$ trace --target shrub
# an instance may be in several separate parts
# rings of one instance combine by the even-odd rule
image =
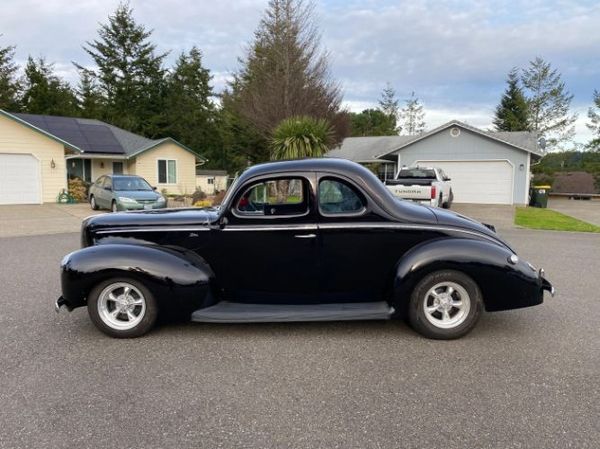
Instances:
[[[216,205],[220,205],[225,197],[226,191],[225,192],[224,190],[219,192],[214,196],[213,200],[213,204]]]
[[[78,202],[87,202],[88,185],[80,178],[76,177],[68,180],[68,190],[70,195]]]
[[[198,187],[192,195],[192,203],[194,204],[198,202],[206,199],[207,195],[199,188]]]

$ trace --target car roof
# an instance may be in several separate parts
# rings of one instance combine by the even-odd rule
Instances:
[[[241,177],[247,178],[274,173],[291,172],[316,172],[320,171],[349,176],[362,176],[370,170],[359,164],[348,160],[337,158],[325,158],[312,158],[271,162],[255,165],[247,169],[242,173]]]

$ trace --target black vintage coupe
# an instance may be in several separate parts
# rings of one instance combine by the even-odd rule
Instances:
[[[555,292],[542,271],[522,259],[495,233],[494,228],[455,213],[396,199],[370,171],[355,163],[337,159],[308,159],[257,165],[246,170],[230,188],[220,207],[205,209],[158,210],[100,215],[84,220],[81,230],[81,248],[62,260],[62,295],[56,302],[57,312],[63,305],[70,310],[87,305],[91,319],[100,330],[113,337],[138,337],[151,330],[159,314],[173,315],[199,322],[237,323],[248,322],[309,321],[406,318],[415,330],[429,338],[446,339],[461,337],[474,327],[482,311],[498,311],[542,304],[544,291]]]

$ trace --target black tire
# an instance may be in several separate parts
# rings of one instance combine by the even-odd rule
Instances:
[[[111,212],[115,213],[118,212],[117,204],[115,200],[113,200],[111,204]]]
[[[423,336],[433,339],[442,339],[446,340],[459,338],[471,331],[479,319],[483,308],[482,296],[476,283],[468,276],[461,272],[453,270],[443,270],[427,274],[415,287],[411,295],[408,310],[408,321],[412,328]],[[443,295],[440,299],[429,293],[437,286],[435,295]],[[447,313],[448,321],[444,323],[445,315],[441,311],[448,307]],[[435,300],[440,304],[436,305],[439,309],[428,313],[425,309],[431,309],[436,307]],[[457,304],[461,301],[462,307],[459,308],[449,304]],[[448,294],[449,287],[453,287],[454,293]]]
[[[98,210],[98,206],[95,199],[93,195],[91,195],[90,198],[90,205],[92,210]]]
[[[112,337],[119,338],[134,338],[142,336],[151,330],[155,324],[158,316],[158,308],[156,300],[150,291],[139,281],[127,277],[119,278],[115,277],[106,280],[100,283],[93,288],[88,297],[87,306],[90,318],[96,327],[104,333]],[[112,325],[105,317],[106,315],[100,311],[99,303],[104,290],[122,284],[127,284],[132,286],[140,292],[144,300],[145,310],[140,306],[140,310],[144,310],[138,315],[142,317],[135,326],[127,329],[119,329]]]
[[[453,201],[453,194],[452,190],[450,190],[449,197],[447,202],[443,204],[443,208],[448,209],[450,209]]]
[[[444,208],[443,197],[444,196],[440,193],[438,201],[438,207],[440,208]]]

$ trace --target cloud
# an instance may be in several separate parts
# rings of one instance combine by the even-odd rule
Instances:
[[[590,135],[581,123],[591,102],[594,88],[600,89],[600,59],[595,57],[600,43],[600,5],[597,1],[541,0],[499,0],[492,2],[481,0],[324,0],[315,5],[324,45],[332,56],[332,75],[341,82],[347,105],[374,105],[387,81],[391,82],[402,100],[414,90],[424,102],[431,124],[444,117],[453,118],[467,117],[472,124],[489,124],[495,107],[505,86],[504,77],[513,66],[523,67],[537,55],[542,56],[561,72],[569,90],[575,95],[573,108],[583,111],[577,126],[579,141]],[[152,38],[160,52],[171,51],[166,64],[171,64],[179,53],[196,45],[203,51],[205,65],[214,73],[213,84],[218,92],[223,88],[238,64],[267,4],[267,0],[238,0],[234,2],[173,0],[130,0],[137,21],[154,30]],[[81,47],[85,42],[96,38],[99,23],[105,23],[118,4],[117,0],[3,0],[0,18],[0,45],[17,44],[17,60],[22,64],[29,54],[36,56],[44,55],[71,82],[78,81],[71,60],[90,65],[90,59]]]

